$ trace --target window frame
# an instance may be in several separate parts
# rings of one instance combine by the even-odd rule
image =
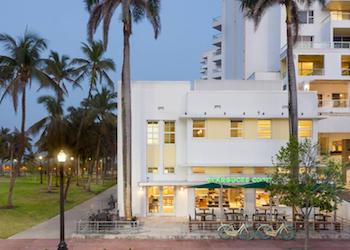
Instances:
[[[205,119],[192,119],[192,138],[206,138],[207,136],[206,132],[207,128],[207,120]],[[195,121],[203,121],[204,123],[204,127],[195,127]],[[203,131],[203,136],[193,136],[196,134],[193,132],[201,130]]]
[[[311,119],[302,119],[298,120],[298,137],[301,139],[311,139],[313,136],[313,120]],[[310,129],[301,129],[301,124],[299,124],[303,121],[309,121],[311,122],[311,126]],[[310,131],[310,135],[309,137],[301,136],[301,131]]]
[[[270,119],[259,119],[257,122],[257,138],[260,139],[272,139],[272,120]],[[264,131],[268,131],[268,129],[262,128],[259,127],[259,122],[263,122],[261,121],[269,121],[269,137],[261,137],[260,133],[258,132]]]
[[[243,138],[244,136],[244,129],[243,120],[239,120],[231,119],[230,122],[230,138]],[[238,127],[233,127],[232,124],[235,123],[241,124],[241,126],[240,128],[238,124]],[[240,136],[233,136],[232,133],[233,132],[235,131],[239,134],[240,132]]]
[[[164,133],[164,138],[163,140],[164,144],[175,144],[176,142],[176,121],[172,121],[171,120],[167,121],[164,121],[164,128],[163,135]],[[166,128],[166,124],[169,123],[173,123],[174,125],[174,131],[167,131]],[[166,141],[167,140],[167,136],[169,136],[170,142]],[[174,139],[172,143],[172,136],[170,135],[173,135],[173,139]]]
[[[160,126],[159,121],[155,121],[152,120],[148,121],[147,122],[147,145],[159,145],[160,141]],[[152,124],[157,124],[157,132],[153,131],[155,130],[155,128],[154,126],[150,127],[149,125]],[[157,135],[156,137],[154,136]],[[151,128],[151,132],[150,130]],[[150,136],[151,134],[151,138]]]

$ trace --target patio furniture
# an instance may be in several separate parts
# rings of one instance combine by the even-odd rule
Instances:
[[[328,225],[332,224],[332,223],[328,221],[328,217],[329,218],[332,216],[319,213],[320,214],[314,214],[314,228],[316,231],[323,230],[329,230]]]
[[[295,213],[297,214],[294,214],[295,222],[295,227],[296,231],[300,230],[304,230],[304,215],[299,213]]]
[[[201,221],[206,221],[207,219],[207,217],[211,217],[211,220],[216,220],[216,216],[214,212],[214,209],[212,209],[210,213],[209,211],[211,210],[209,208],[198,208],[199,212],[198,213],[196,209],[195,212],[195,218],[196,220],[199,216]]]

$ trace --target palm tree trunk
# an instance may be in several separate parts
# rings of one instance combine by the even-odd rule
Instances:
[[[290,141],[294,140],[298,142],[298,112],[297,93],[296,72],[295,74],[294,56],[293,49],[294,43],[294,39],[292,29],[293,31],[292,10],[290,4],[286,4],[286,11],[287,15],[286,19],[287,29],[287,56],[288,78],[288,96],[289,118],[289,123]],[[299,174],[298,156],[298,152],[296,150],[291,159],[292,165],[293,177],[297,178]]]
[[[123,145],[122,150],[123,166],[124,206],[124,212],[126,220],[131,220],[132,216],[132,209],[131,203],[132,199],[131,188],[131,95],[130,62],[130,45],[131,25],[130,4],[130,0],[123,0],[123,27],[124,43],[123,56],[122,77],[121,96],[122,118],[122,143]]]
[[[89,163],[88,161],[88,178],[85,188],[86,191],[91,192],[91,184],[93,172],[93,168],[94,164],[90,161]]]
[[[7,203],[7,208],[13,208],[13,191],[15,184],[16,180],[17,170],[19,162],[18,162],[12,167],[11,171],[11,175],[10,178],[8,194]]]
[[[95,160],[95,164],[96,176],[96,184],[98,184],[98,172],[99,174],[98,168],[99,160],[100,150],[101,140],[99,136],[96,150]]]

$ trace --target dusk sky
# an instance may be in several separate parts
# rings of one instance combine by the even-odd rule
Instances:
[[[220,0],[163,0],[161,11],[162,31],[158,40],[154,40],[153,32],[151,26],[147,21],[134,25],[133,35],[131,39],[132,75],[132,80],[195,80],[199,78],[200,58],[202,53],[210,48],[212,36],[215,32],[211,27],[212,19],[220,14]],[[0,32],[16,36],[22,35],[26,27],[30,30],[47,39],[49,47],[46,56],[51,49],[72,57],[79,57],[83,55],[80,50],[81,42],[86,41],[86,26],[88,15],[82,0],[62,0],[58,1],[38,0],[1,0]],[[109,45],[107,56],[114,59],[117,67],[117,72],[112,74],[112,78],[116,81],[120,79],[120,72],[122,61],[122,31],[119,19],[119,15],[115,15],[111,27]],[[41,91],[37,93],[38,85],[34,84],[31,89],[27,99],[27,128],[46,115],[45,110],[37,104],[37,96],[53,93],[49,91]],[[0,104],[0,127],[20,127],[20,112],[15,116],[10,99],[7,99]],[[87,83],[82,83],[85,87],[85,91],[77,89],[69,93],[65,106],[77,106],[86,95]],[[3,48],[0,48],[0,54],[4,53]],[[101,38],[97,33],[96,39]]]

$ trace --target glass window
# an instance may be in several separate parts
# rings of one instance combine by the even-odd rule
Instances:
[[[174,174],[175,172],[175,168],[173,167],[164,167],[164,173],[167,174]]]
[[[174,188],[173,186],[164,186],[163,189],[163,193],[162,191],[163,196],[162,199],[163,197],[162,203],[163,213],[173,213],[174,211],[174,199],[175,195]]]
[[[318,100],[318,107],[322,107],[323,105],[323,95],[321,94],[317,94]]]
[[[265,174],[267,172],[265,168],[263,167],[256,167],[255,169],[255,173],[258,174]]]
[[[218,208],[219,206],[220,190],[219,188],[215,189],[195,189],[195,200],[196,208]],[[243,208],[244,206],[244,194],[242,189],[240,188],[232,188],[230,189],[223,189],[223,207],[238,208]]]
[[[332,153],[342,153],[343,149],[342,145],[342,141],[333,141],[332,144]]]
[[[206,124],[205,120],[193,120],[193,137],[205,137],[205,132]]]
[[[262,138],[269,139],[271,138],[271,120],[258,120],[258,138]]]
[[[193,167],[192,169],[192,173],[195,174],[205,174],[205,168],[203,167]]]
[[[302,138],[311,138],[312,136],[312,120],[299,120],[298,125],[299,123],[299,137]]]
[[[263,189],[256,189],[256,207],[262,207],[269,206],[270,204],[270,197],[269,192],[268,192]]]
[[[350,55],[343,55],[342,54],[341,59],[342,75],[350,76]]]
[[[147,124],[147,144],[158,144],[159,142],[159,123],[156,121],[149,121]]]
[[[298,58],[298,74],[302,76],[315,75],[323,75],[324,73],[324,55],[299,55]]]
[[[314,11],[310,10],[311,11],[298,11],[298,15],[299,21],[301,24],[305,24],[309,23],[310,24],[314,23]]]
[[[231,137],[243,137],[243,123],[242,121],[232,120],[231,121],[231,128],[230,133]]]
[[[332,104],[333,104],[332,106],[337,108],[342,107],[347,107],[347,93],[332,93]]]
[[[148,166],[147,168],[147,172],[153,174],[157,174],[158,172],[158,167],[156,167]]]
[[[174,144],[175,142],[175,122],[173,121],[165,121],[164,124],[164,143],[169,144]]]
[[[243,168],[241,167],[230,167],[230,173],[233,174],[241,174],[243,172]]]
[[[154,187],[148,187],[147,191],[148,197],[148,209],[149,213],[159,213],[160,211],[160,188],[156,186],[152,186]]]

